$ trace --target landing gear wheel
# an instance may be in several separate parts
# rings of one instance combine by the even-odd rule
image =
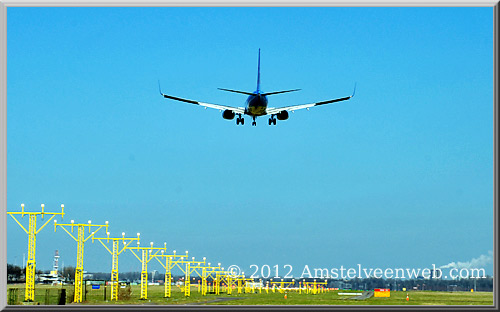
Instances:
[[[276,120],[275,115],[271,115],[269,119],[269,125],[276,125]]]
[[[244,118],[240,118],[240,121],[241,125],[244,125]]]
[[[252,123],[252,126],[256,126],[256,122],[254,120]]]
[[[236,121],[236,125],[239,125],[240,122],[240,118],[237,118]]]

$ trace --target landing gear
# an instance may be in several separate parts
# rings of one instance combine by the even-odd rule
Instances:
[[[268,124],[271,125],[276,125],[276,121],[277,122],[275,117],[274,116],[273,114],[269,119]]]
[[[241,113],[238,118],[236,120],[236,124],[239,125],[239,124],[244,125],[244,119],[245,118],[241,117]]]
[[[256,122],[255,118],[257,117],[253,116],[253,119],[252,126],[256,126]]]

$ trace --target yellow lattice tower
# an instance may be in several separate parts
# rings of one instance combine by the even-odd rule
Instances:
[[[282,293],[286,291],[289,286],[291,286],[295,285],[295,279],[293,279],[290,281],[286,281],[283,279],[282,279],[279,281],[273,281],[273,279],[271,279],[271,285],[276,286],[274,285],[278,286],[279,284],[279,288],[278,289],[280,293]]]
[[[108,221],[106,221],[104,225],[95,225],[91,223],[90,219],[87,224],[81,223],[76,223],[72,219],[70,224],[58,224],[56,219],[54,221],[54,231],[56,231],[58,225],[77,242],[77,262],[75,270],[75,285],[74,302],[79,303],[83,302],[83,269],[84,247],[85,242],[90,238],[102,228],[105,227],[107,233],[108,225]],[[77,238],[72,234],[75,226],[77,229]],[[90,235],[85,238],[85,230],[86,226]],[[71,227],[71,231],[70,231],[65,227]],[[95,228],[94,232],[91,228]]]
[[[237,293],[240,294],[242,293],[242,288],[245,277],[245,276],[246,275],[243,274],[235,276],[235,280],[234,278],[237,288]]]
[[[221,270],[220,264],[219,262],[217,267],[212,267],[210,262],[207,267],[202,267],[202,295],[204,296],[207,294],[208,290],[207,279],[210,277],[214,283],[214,288],[215,286],[215,277],[212,275]]]
[[[242,271],[240,275],[237,274],[232,270],[229,271],[224,271],[223,274],[221,281],[226,283],[226,291],[228,295],[231,295],[233,290],[237,288],[239,294],[240,292],[241,294],[241,289],[242,279],[245,279],[244,271],[243,273]],[[224,270],[224,268],[221,269]]]
[[[319,282],[315,279],[311,282],[307,282],[304,280],[303,279],[303,283],[306,288],[306,290],[307,294],[312,293],[312,294],[316,294],[320,291],[318,288],[318,286],[323,285],[325,285],[326,288],[327,282],[327,280],[324,280],[324,282]]]
[[[139,241],[140,237],[140,233],[137,233],[137,237],[133,238],[125,238],[125,232],[122,232],[122,237],[112,238],[109,237],[110,233],[108,232],[106,233],[107,237],[105,238],[99,238],[93,237],[91,241],[97,240],[101,243],[112,256],[111,284],[111,300],[118,300],[118,262],[119,256],[126,248],[132,241]],[[110,250],[104,242],[109,243],[110,239],[112,242],[112,249]],[[120,250],[119,241],[124,242],[122,247]]]
[[[198,270],[198,269],[202,269],[206,264],[206,259],[204,256],[203,261],[195,261],[195,257],[191,257],[193,258],[190,260],[185,259],[181,262],[186,265],[184,271],[179,265],[179,267],[185,274],[185,285],[184,290],[185,296],[190,296],[190,278],[192,274],[192,273],[196,273],[199,277],[203,277],[202,276]],[[186,256],[188,252],[186,250]]]
[[[244,278],[245,278],[244,272],[243,271],[240,275],[234,274],[234,272],[233,271],[229,271],[230,273],[227,278],[228,286],[227,294],[232,294],[232,292],[235,288],[237,291],[239,295],[241,292],[241,279]]]
[[[231,274],[229,274],[229,276],[228,274],[226,278],[227,286],[227,294],[230,295],[232,294],[233,279]]]
[[[238,275],[231,275],[231,287],[233,286],[237,289],[237,293],[240,294],[242,293],[242,289],[245,282],[246,282],[246,278],[244,272],[240,272],[242,273]]]
[[[164,247],[153,247],[153,242],[150,243],[150,247],[139,247],[140,243],[138,240],[137,247],[130,247],[126,246],[125,248],[131,251],[137,259],[141,262],[142,266],[141,275],[141,291],[140,300],[147,300],[147,266],[148,262],[152,260],[157,255],[160,250],[166,251],[166,242]],[[139,257],[133,250],[142,251],[142,257]]]
[[[162,250],[160,255],[154,255],[153,257],[157,259],[160,264],[165,270],[164,296],[166,298],[171,298],[171,281],[172,283],[171,269],[177,266],[182,270],[183,269],[179,266],[186,257],[187,260],[188,254],[187,250],[185,255],[177,255],[175,249],[171,255],[165,254],[165,250]],[[160,260],[165,258],[165,264]],[[166,251],[166,243],[164,243],[165,249]]]
[[[28,259],[26,265],[26,274],[25,301],[28,302],[34,302],[35,277],[36,263],[35,257],[36,253],[36,236],[46,225],[49,222],[57,215],[61,215],[62,219],[64,215],[64,205],[61,205],[61,213],[49,212],[45,212],[44,209],[45,205],[41,204],[42,212],[24,212],[24,204],[21,204],[21,212],[7,212],[28,235]],[[15,215],[21,215],[22,219],[25,214],[29,216],[28,230],[16,219]],[[43,220],[44,215],[52,215],[38,230],[37,228],[37,217],[39,214]]]
[[[229,271],[225,271],[222,267],[221,270],[217,272],[216,273],[216,287],[218,287],[218,291],[216,288],[216,294],[220,293],[221,291],[225,292],[224,291],[229,295],[232,294],[232,287],[237,285],[235,285],[235,283],[238,276],[233,274],[235,273],[231,270]],[[221,283],[222,284],[222,291],[221,289]],[[244,273],[243,271],[243,275],[244,277]]]
[[[219,271],[217,271],[215,272],[216,276],[213,283],[214,283],[214,291],[216,295],[220,294],[220,276],[221,272]]]
[[[224,289],[220,289],[224,287],[223,285],[221,288],[221,284],[226,285],[228,285],[228,277],[231,276],[232,272],[233,271],[225,271],[222,267],[220,271],[216,271],[216,276],[214,284],[215,288],[215,294],[219,295],[221,291],[224,291]]]
[[[241,280],[245,291],[245,293],[253,293],[254,286],[252,285],[253,286],[248,285],[255,282],[253,278],[242,276]]]

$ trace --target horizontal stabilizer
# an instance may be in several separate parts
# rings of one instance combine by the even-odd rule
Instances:
[[[249,95],[256,95],[256,94],[249,92],[235,90],[220,88],[217,89],[221,90],[231,92],[242,94]]]
[[[284,93],[298,91],[302,89],[292,89],[294,90],[290,90],[280,91],[272,92],[262,93],[261,95],[265,96],[279,94]]]

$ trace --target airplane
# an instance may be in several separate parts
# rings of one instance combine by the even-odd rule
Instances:
[[[268,107],[268,101],[267,96],[297,91],[301,89],[297,89],[271,92],[262,92],[260,88],[260,50],[259,48],[258,62],[257,85],[256,91],[252,92],[248,92],[229,89],[219,88],[219,90],[248,95],[245,105],[245,107],[235,107],[201,102],[169,95],[162,93],[159,81],[158,81],[160,94],[165,98],[192,104],[199,105],[205,107],[217,109],[223,112],[222,115],[223,119],[232,120],[237,114],[236,125],[244,125],[244,117],[241,115],[247,115],[253,118],[252,126],[256,126],[256,117],[270,115],[268,123],[270,125],[276,125],[276,119],[283,121],[289,119],[289,112],[293,112],[300,109],[308,109],[312,107],[348,100],[352,98],[355,95],[356,85],[355,83],[353,94],[349,96],[335,99],[322,101],[306,104],[295,105],[277,108]]]

